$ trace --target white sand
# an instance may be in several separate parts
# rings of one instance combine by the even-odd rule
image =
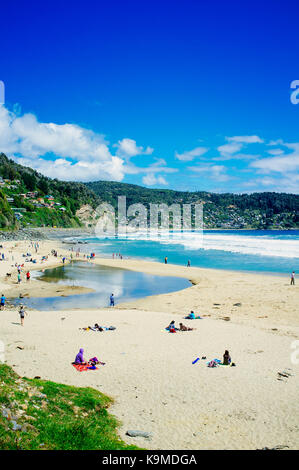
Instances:
[[[111,410],[123,423],[119,433],[127,442],[151,449],[252,449],[282,445],[297,449],[299,442],[298,429],[299,413],[298,406],[299,364],[291,363],[292,343],[299,335],[298,308],[298,287],[288,286],[288,279],[190,268],[184,277],[188,277],[198,284],[181,292],[143,299],[123,308],[78,311],[44,312],[31,311],[25,319],[25,327],[20,326],[17,311],[9,310],[0,312],[0,338],[6,345],[6,360],[19,374],[31,377],[37,376],[64,383],[82,386],[91,386],[113,397],[116,401]],[[156,274],[183,275],[187,268],[134,261],[114,261],[114,265]],[[87,359],[95,355],[107,364],[96,371],[78,373],[70,364],[81,346]],[[207,368],[205,359],[191,365],[196,357],[221,358],[225,349],[229,349],[236,367]],[[197,328],[196,331],[170,334],[163,330],[172,319]],[[129,428],[151,432],[154,436],[150,441],[143,438],[130,438],[124,434]],[[83,331],[78,328],[96,323],[107,326],[114,325],[117,330],[102,332]],[[191,304],[195,311],[212,316],[196,321],[181,320],[190,310]],[[277,372],[288,369],[294,375],[279,382]],[[242,302],[242,307],[232,307],[235,302]],[[221,303],[220,309],[214,309],[214,303]],[[222,321],[223,316],[229,316],[231,321]],[[111,259],[100,263],[111,264]]]

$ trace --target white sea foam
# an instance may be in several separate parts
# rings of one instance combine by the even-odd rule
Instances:
[[[294,240],[289,237],[291,236],[278,238],[278,236],[256,235],[244,235],[217,233],[204,233],[203,235],[199,232],[176,232],[170,233],[152,234],[148,236],[147,232],[130,233],[126,237],[127,240],[136,241],[149,240],[165,244],[170,244],[179,245],[189,250],[214,250],[253,255],[258,255],[274,257],[295,258],[299,258],[299,241],[298,236],[294,236]]]

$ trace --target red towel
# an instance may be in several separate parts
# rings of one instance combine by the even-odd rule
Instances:
[[[89,365],[76,364],[72,364],[77,370],[78,371],[83,372],[81,371],[93,370],[97,370],[98,368],[96,367],[95,369],[91,369],[91,366]]]

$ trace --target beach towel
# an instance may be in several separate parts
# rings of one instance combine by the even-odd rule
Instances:
[[[188,316],[187,316],[183,318],[186,319],[190,320],[197,319],[203,319],[199,316],[198,316],[194,318],[192,318]]]
[[[96,370],[99,369],[95,366],[86,365],[78,364],[72,364],[76,369],[76,370],[80,372],[90,370]]]

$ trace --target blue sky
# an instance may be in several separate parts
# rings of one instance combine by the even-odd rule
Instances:
[[[86,181],[102,179],[121,181],[155,187],[183,190],[202,190],[222,192],[282,191],[298,193],[299,181],[299,106],[291,103],[291,82],[299,79],[298,54],[299,46],[298,23],[299,6],[297,1],[227,1],[171,1],[114,1],[54,2],[11,2],[1,6],[1,38],[0,79],[5,83],[5,104],[0,106],[0,150],[21,163],[31,166],[52,177]]]

